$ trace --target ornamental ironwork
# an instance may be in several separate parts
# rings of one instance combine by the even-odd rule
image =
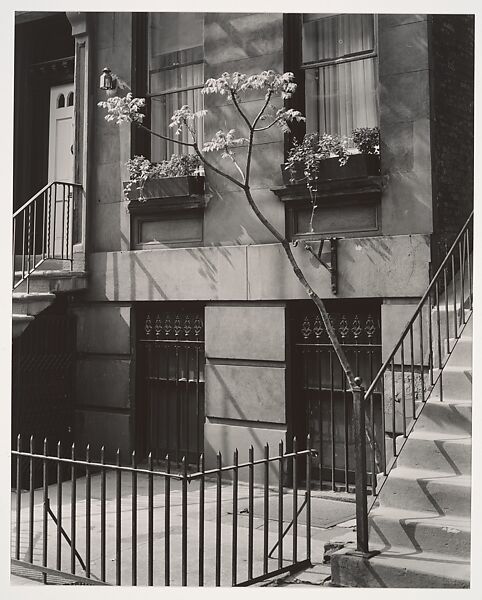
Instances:
[[[329,318],[335,332],[342,344],[373,344],[377,345],[381,343],[381,338],[380,323],[379,319],[371,314],[330,313]],[[319,314],[303,315],[299,321],[299,325],[298,334],[302,342],[309,343],[329,343],[329,339]]]
[[[168,312],[164,313],[150,313],[145,314],[143,329],[147,339],[201,339],[204,327],[203,316],[196,313]]]

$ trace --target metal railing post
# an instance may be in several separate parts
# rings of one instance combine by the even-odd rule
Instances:
[[[356,503],[356,524],[357,538],[356,553],[361,554],[368,557],[374,554],[369,552],[368,539],[367,484],[366,445],[365,420],[364,390],[361,384],[361,378],[355,377],[355,385],[352,389],[353,399],[353,428],[355,455],[355,481]]]

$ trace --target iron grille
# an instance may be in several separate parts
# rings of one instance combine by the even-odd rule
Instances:
[[[161,309],[151,306],[141,312],[141,337],[139,342],[141,377],[142,382],[140,403],[143,437],[147,441],[144,450],[147,455],[150,451],[156,461],[163,460],[168,453],[178,461],[185,455],[190,464],[197,464],[203,448],[204,402],[204,316],[202,307],[175,307],[171,309]]]
[[[355,479],[354,443],[352,425],[352,396],[344,372],[331,344],[320,316],[316,311],[305,305],[296,315],[293,322],[295,346],[294,367],[294,383],[293,430],[298,437],[310,434],[313,446],[318,452],[313,464],[313,485],[320,488],[329,488],[333,490],[352,491]],[[381,338],[380,319],[376,306],[374,312],[330,312],[329,317],[355,374],[363,379],[367,384],[372,381],[381,364]],[[374,394],[367,406],[367,421],[374,437],[379,439],[382,434],[380,394]],[[376,466],[374,461],[366,467],[373,486],[376,476]]]

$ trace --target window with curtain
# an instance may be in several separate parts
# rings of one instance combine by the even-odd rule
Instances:
[[[306,132],[324,132],[349,136],[353,129],[360,127],[374,127],[378,125],[377,97],[376,92],[377,73],[375,16],[370,14],[304,14],[302,22],[302,68],[305,72],[305,92]]]
[[[194,112],[203,108],[203,100],[201,89],[204,81],[203,34],[204,13],[149,13],[148,20],[148,96],[150,104],[151,128],[155,131],[173,138],[173,131],[169,127],[171,117],[173,112],[184,105],[189,105]],[[173,154],[187,154],[191,149],[153,137],[151,141],[151,161],[156,162],[169,158]],[[202,122],[198,121],[197,130],[198,143],[202,146]],[[192,142],[191,138],[187,133],[178,137],[181,141]]]

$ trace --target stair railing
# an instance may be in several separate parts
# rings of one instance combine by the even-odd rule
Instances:
[[[388,475],[394,465],[428,398],[432,393],[439,392],[439,400],[443,402],[443,369],[473,309],[473,293],[472,270],[473,210],[439,267],[395,345],[365,392],[361,386],[353,391],[353,422],[356,465],[357,541],[357,554],[370,556],[368,545],[368,513],[373,506]],[[365,420],[368,413],[367,408],[381,398],[382,429],[380,441],[368,440],[368,451],[370,456],[366,458],[366,447]],[[378,466],[379,478],[373,477],[372,486],[373,499],[369,510],[367,504],[366,465],[367,459]]]
[[[73,269],[73,229],[74,195],[75,190],[81,188],[80,184],[57,181],[53,181],[45,186],[13,214],[12,259],[13,263],[12,274],[12,290],[16,289],[22,282],[26,281],[28,293],[30,286],[30,275],[43,263],[48,259],[53,259],[69,261]]]

